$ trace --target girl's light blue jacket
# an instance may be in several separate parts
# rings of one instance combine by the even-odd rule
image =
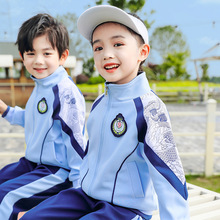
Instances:
[[[129,83],[121,85],[106,83],[106,92],[94,102],[88,121],[87,125],[89,140],[86,150],[86,154],[80,171],[82,188],[87,195],[99,200],[104,200],[116,205],[138,210],[147,215],[152,215],[153,211],[157,209],[157,205],[159,205],[161,219],[166,220],[176,220],[189,219],[189,214],[187,198],[188,196],[184,173],[177,149],[175,145],[168,113],[164,104],[150,89],[145,73],[141,73]]]
[[[64,68],[61,65],[53,74],[43,79],[32,78],[35,82],[35,86],[24,110],[16,106],[15,108],[9,107],[3,115],[11,124],[15,124],[23,126],[25,129],[25,136],[26,148],[25,157],[29,160],[35,163],[56,166],[70,170],[69,180],[73,182],[73,186],[78,187],[79,185],[79,168],[81,164],[84,153],[85,140],[84,137],[85,113],[85,102],[83,96],[77,87],[68,75]]]

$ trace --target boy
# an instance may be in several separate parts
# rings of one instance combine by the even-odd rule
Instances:
[[[12,124],[22,125],[25,129],[25,134],[26,148],[25,157],[21,158],[19,162],[11,164],[0,170],[0,220],[16,219],[19,211],[24,210],[28,210],[38,204],[42,201],[64,189],[79,186],[79,169],[84,153],[85,142],[84,138],[85,102],[83,96],[78,89],[62,66],[67,58],[69,53],[69,38],[67,30],[64,25],[60,23],[48,14],[39,14],[29,19],[23,23],[19,30],[17,41],[19,52],[25,66],[35,83],[35,87],[26,105],[25,110],[18,107],[13,108],[8,106],[0,99],[0,112],[4,118]]]
[[[89,139],[80,172],[82,189],[67,189],[45,201],[23,216],[22,220],[30,219],[34,217],[38,219],[85,219],[92,220],[103,219],[108,220],[151,219],[153,211],[157,209],[157,203],[159,203],[160,215],[162,220],[184,220],[189,219],[186,184],[183,169],[175,146],[168,114],[164,104],[151,90],[144,72],[140,71],[140,66],[149,54],[148,35],[145,25],[137,18],[115,7],[102,5],[93,7],[84,12],[78,19],[78,28],[80,32],[87,40],[91,41],[96,68],[106,80],[106,92],[95,101],[92,107],[87,126]]]

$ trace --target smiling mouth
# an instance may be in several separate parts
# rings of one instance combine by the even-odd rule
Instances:
[[[34,68],[34,70],[40,72],[46,70],[46,68]]]
[[[113,65],[107,65],[103,67],[107,70],[116,69],[120,66],[116,64]]]

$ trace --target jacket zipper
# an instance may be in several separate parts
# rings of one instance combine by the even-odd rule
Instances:
[[[33,124],[32,128],[33,130],[32,135],[31,133],[31,137],[28,142],[28,143],[25,144],[28,146],[25,147],[28,147],[30,145],[32,145],[33,139],[33,134],[35,134],[35,126],[34,126],[36,119],[36,114],[32,114]],[[35,91],[34,103],[37,103],[38,86],[36,85],[35,84],[36,93]],[[29,148],[28,151],[26,148],[26,152],[25,152],[27,159],[28,157],[28,152]]]
[[[91,186],[93,186],[93,183],[96,176],[95,175],[97,170],[99,166],[98,166],[100,162],[100,160],[99,159],[102,151],[101,147],[102,147],[103,140],[105,136],[103,132],[101,132],[101,135],[99,145],[98,154],[95,167],[95,171],[93,175],[92,180],[90,184],[89,190],[89,194],[91,194]],[[107,117],[108,119],[108,112],[109,106],[111,102],[110,103],[110,98],[108,90],[108,85],[106,85],[105,92],[106,97],[108,94],[108,99],[105,111],[105,116],[103,120],[102,119],[101,131],[105,131],[102,129],[105,128],[106,120]]]

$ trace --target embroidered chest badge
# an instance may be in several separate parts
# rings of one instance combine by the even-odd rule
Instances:
[[[125,120],[124,119],[123,115],[120,112],[112,122],[111,125],[111,130],[114,136],[119,137],[125,134],[127,130],[127,124]]]
[[[48,108],[48,106],[45,98],[42,98],[38,103],[37,108],[39,113],[43,114],[47,112]]]

